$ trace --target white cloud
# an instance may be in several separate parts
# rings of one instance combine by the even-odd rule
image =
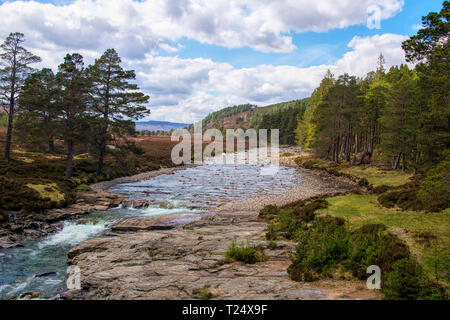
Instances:
[[[238,69],[227,63],[220,63],[207,59],[200,58],[194,59],[183,59],[175,57],[156,57],[150,56],[136,64],[129,65],[139,71],[138,76],[142,89],[151,94],[152,119],[161,119],[173,121],[191,122],[202,118],[209,113],[230,105],[246,103],[253,103],[259,105],[264,105],[301,98],[309,96],[318,85],[329,68],[336,76],[346,72],[350,74],[362,77],[376,68],[377,61],[380,53],[384,55],[387,69],[394,65],[405,63],[404,54],[400,44],[408,37],[394,34],[384,34],[371,37],[354,37],[348,45],[352,50],[347,53],[333,64],[307,67],[261,65],[251,68]]]
[[[375,64],[381,52],[382,53],[386,62],[387,68],[394,65],[398,65],[405,63],[404,52],[401,46],[402,42],[409,38],[407,36],[395,34],[383,34],[370,37],[361,37],[355,36],[348,45],[353,50],[343,55],[345,56],[336,62],[336,70],[341,73],[346,72],[353,75],[363,76],[370,70],[374,69]]]
[[[329,0],[244,0],[157,0],[137,2],[129,0],[78,0],[71,4],[59,6],[34,2],[8,2],[0,5],[0,35],[3,39],[10,31],[20,31],[26,34],[28,48],[43,58],[42,66],[56,68],[67,52],[79,51],[85,58],[86,63],[90,63],[107,48],[115,47],[124,60],[126,68],[136,70],[138,82],[142,90],[151,95],[150,106],[152,110],[151,119],[190,122],[201,119],[208,113],[229,105],[247,103],[262,105],[306,97],[316,88],[328,68],[337,75],[346,72],[361,76],[374,69],[380,51],[385,55],[387,67],[404,62],[404,56],[400,43],[407,37],[400,35],[386,34],[369,37],[356,37],[348,44],[350,51],[333,64],[307,67],[260,65],[255,67],[238,69],[227,63],[221,63],[202,58],[192,59],[157,56],[157,50],[163,50],[172,53],[180,49],[179,39],[186,37],[202,42],[233,48],[246,46],[265,52],[288,52],[293,49],[290,32],[323,31],[364,23],[366,16],[366,9],[369,4],[380,5],[382,19],[393,16],[402,9],[403,0],[333,0],[331,5]]]
[[[29,45],[39,49],[43,45],[53,45],[60,48],[76,50],[80,49],[101,51],[114,45],[125,57],[132,59],[141,59],[146,54],[153,53],[160,49],[172,52],[178,48],[172,44],[184,36],[201,42],[233,48],[246,46],[265,52],[290,52],[295,48],[288,33],[309,31],[324,32],[331,29],[341,28],[364,23],[367,17],[367,9],[369,5],[377,5],[380,9],[381,18],[386,19],[398,13],[404,4],[404,0],[314,0],[213,0],[149,0],[140,2],[129,0],[78,0],[70,4],[64,5],[43,4],[34,1],[24,2],[20,1],[3,3],[0,7],[0,15],[2,19],[0,26],[0,35],[4,37],[12,30],[24,32],[33,42]]]

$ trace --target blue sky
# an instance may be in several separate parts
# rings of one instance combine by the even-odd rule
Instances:
[[[42,0],[38,1],[0,1],[0,37],[5,38],[9,32],[18,31],[25,33],[27,48],[44,58],[39,67],[57,67],[67,52],[80,52],[85,58],[86,65],[90,63],[109,47],[115,47],[123,59],[123,66],[137,71],[137,84],[152,97],[149,106],[152,112],[149,119],[188,122],[199,120],[208,113],[229,105],[247,103],[262,105],[309,96],[328,68],[336,75],[345,72],[362,76],[375,67],[376,59],[381,52],[385,55],[387,67],[405,62],[401,42],[416,32],[421,23],[421,17],[431,11],[439,11],[443,1],[395,0],[317,0],[313,2],[305,0],[214,0],[156,0],[146,1],[118,0],[86,0],[82,1]],[[367,29],[367,7],[376,5],[381,15],[381,29]]]

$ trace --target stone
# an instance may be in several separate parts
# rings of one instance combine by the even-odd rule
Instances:
[[[160,217],[149,218],[143,217],[135,217],[125,218],[120,220],[116,223],[111,226],[111,231],[128,231],[151,230],[167,230],[172,229],[181,224],[177,219],[186,219],[186,216],[162,216]]]
[[[41,294],[40,292],[27,291],[22,293],[21,293],[19,297],[19,298],[23,299],[28,297],[28,299],[33,298],[33,299],[35,298],[39,298]]]
[[[54,271],[49,271],[47,272],[39,273],[34,276],[37,277],[45,277],[50,275],[54,275],[57,273]]]
[[[121,202],[124,207],[141,208],[145,208],[149,206],[150,202],[147,200],[125,200]]]

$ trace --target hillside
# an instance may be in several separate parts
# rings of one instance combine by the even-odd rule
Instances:
[[[217,111],[210,114],[202,120],[203,130],[214,128],[224,131],[226,129],[234,129],[241,128],[245,130],[250,128],[259,129],[280,129],[280,143],[283,145],[291,145],[295,144],[295,136],[294,131],[299,117],[302,117],[308,103],[309,98],[299,100],[296,100],[260,107],[248,104],[229,107]]]
[[[260,107],[249,104],[227,107],[212,113],[207,116],[202,120],[203,128],[205,130],[211,128],[225,129],[232,128],[241,128],[245,129],[252,128],[260,128],[265,115],[273,115],[282,110],[293,109],[305,109],[308,102],[309,98],[304,99],[296,100]]]

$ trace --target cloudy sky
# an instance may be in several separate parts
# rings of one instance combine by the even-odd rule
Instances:
[[[415,34],[420,26],[421,17],[431,11],[439,11],[442,6],[441,0],[230,0],[50,0],[37,1],[0,1],[0,36],[3,40],[10,32],[23,32],[26,37],[25,47],[42,58],[43,62],[38,67],[50,67],[56,70],[66,53],[77,52],[83,55],[87,64],[91,63],[108,48],[113,47],[120,53],[125,68],[136,70],[138,83],[143,91],[150,95],[151,120],[163,120],[189,123],[199,120],[209,113],[227,106],[244,103],[252,103],[261,106],[310,96],[328,68],[336,75],[347,72],[361,77],[374,68],[380,52],[385,56],[387,67],[405,62],[401,44],[408,36]],[[380,29],[367,27],[368,16],[380,15]]]

